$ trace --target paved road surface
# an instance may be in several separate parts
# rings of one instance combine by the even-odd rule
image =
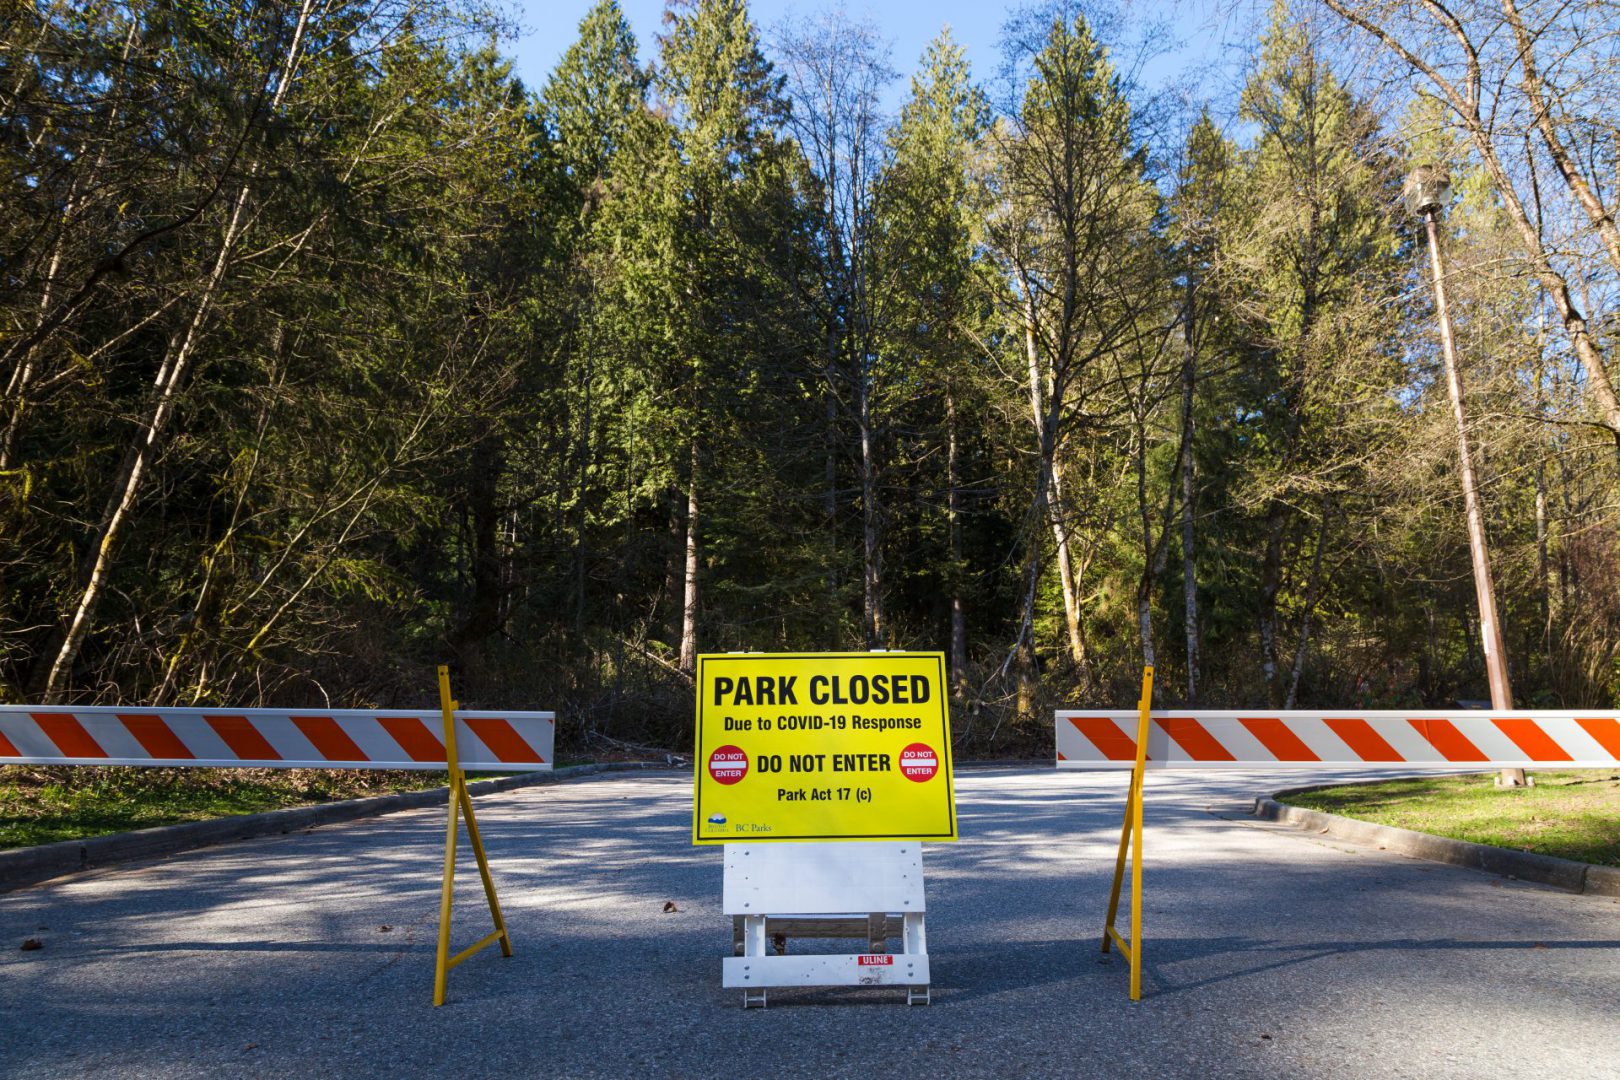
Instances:
[[[1250,799],[1280,782],[1257,772],[1149,777],[1146,997],[1128,1002],[1124,964],[1097,951],[1126,776],[987,768],[959,778],[962,843],[926,848],[934,1004],[908,1009],[895,989],[773,991],[770,1009],[745,1011],[718,978],[731,933],[720,911],[721,853],[689,846],[690,780],[677,775],[625,775],[483,797],[478,805],[517,952],[510,960],[488,950],[451,973],[449,1005],[429,1006],[443,812],[420,811],[207,850],[0,896],[0,1076],[7,1077],[796,1077],[1242,1076],[1287,1077],[1620,1077],[1620,904],[1305,836],[1245,817]],[[462,874],[457,943],[486,933],[473,874]],[[29,935],[46,947],[18,951]]]

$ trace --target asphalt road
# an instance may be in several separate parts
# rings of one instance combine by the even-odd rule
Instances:
[[[452,972],[447,1006],[430,1007],[443,812],[413,811],[281,837],[244,842],[0,895],[0,1077],[732,1077],[1262,1076],[1267,1077],[1620,1077],[1620,904],[1307,836],[1246,817],[1253,796],[1289,782],[1259,773],[1160,774],[1148,778],[1145,999],[1128,1002],[1125,963],[1097,951],[1126,776],[983,768],[959,776],[961,843],[926,847],[933,1005],[907,1008],[899,989],[773,991],[769,1009],[742,1010],[739,992],[720,989],[720,958],[730,951],[730,926],[721,913],[721,852],[689,846],[690,779],[670,774],[617,776],[487,796],[477,803],[516,950],[509,960],[488,949]],[[458,946],[487,932],[475,875],[464,861],[457,911]]]

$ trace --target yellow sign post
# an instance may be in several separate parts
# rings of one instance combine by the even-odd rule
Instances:
[[[441,707],[450,784],[434,985],[434,1007],[442,1005],[445,1000],[448,971],[487,946],[499,940],[503,955],[512,956],[510,940],[501,911],[463,772],[457,755],[455,714],[458,704],[452,699],[447,666],[439,665],[438,670]],[[458,817],[458,809],[465,818],[470,844],[473,850],[496,930],[452,956],[449,951]]]
[[[956,840],[945,659],[941,653],[880,652],[808,654],[728,654],[699,656],[693,843],[876,840]]]
[[[1130,964],[1130,1000],[1141,1000],[1142,943],[1141,918],[1143,883],[1143,791],[1153,680],[1153,667],[1144,667],[1136,747],[1136,760],[1131,776],[1110,899],[1101,946],[1103,952],[1109,952],[1111,942],[1117,945]],[[1131,932],[1129,942],[1116,929],[1115,925],[1128,855],[1131,867]]]

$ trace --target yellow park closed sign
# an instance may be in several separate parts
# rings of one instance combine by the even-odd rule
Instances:
[[[852,840],[953,840],[957,839],[944,659],[942,653],[725,654],[698,657],[693,843]]]

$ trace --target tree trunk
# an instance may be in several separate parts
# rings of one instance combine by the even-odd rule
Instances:
[[[672,487],[664,493],[668,511],[669,541],[664,568],[664,579],[657,603],[666,609],[669,614],[660,614],[655,624],[674,638],[678,638],[679,626],[677,619],[684,593],[686,524],[684,513],[686,501],[685,493],[678,488]]]
[[[824,516],[830,529],[835,529],[838,511],[837,418],[838,409],[836,396],[831,389],[830,384],[824,393],[824,401],[826,417],[823,507]],[[835,535],[832,543],[836,546],[837,541]]]
[[[1022,718],[1032,714],[1035,694],[1035,670],[1036,660],[1033,625],[1035,600],[1040,571],[1040,554],[1041,532],[1032,530],[1027,562],[1025,587],[1019,624],[1014,650],[1017,664],[1017,684],[1016,715]]]
[[[1068,528],[1061,476],[1063,471],[1055,457],[1052,463],[1052,482],[1050,496],[1052,509],[1051,518],[1061,587],[1064,600],[1066,626],[1072,662],[1084,678],[1087,669],[1087,658],[1080,619],[1079,598],[1079,581],[1074,569],[1071,548],[1071,536]]]
[[[1320,578],[1329,526],[1329,514],[1325,508],[1309,575],[1301,623],[1290,677],[1290,681],[1283,708],[1293,709],[1296,703],[1298,686],[1301,679],[1308,646],[1310,622],[1319,591]]]
[[[586,651],[585,636],[587,589],[586,558],[587,538],[587,491],[591,453],[594,378],[592,358],[593,350],[585,348],[579,440],[576,452],[576,474],[575,541],[573,557],[574,626],[575,646],[582,656]]]
[[[1049,479],[1044,501],[1047,509],[1046,518],[1053,533],[1071,659],[1078,671],[1085,671],[1086,659],[1080,627],[1078,601],[1059,473],[1056,461],[1054,432],[1049,431],[1048,411],[1042,390],[1041,366],[1035,331],[1035,312],[1033,294],[1026,289],[1024,337],[1031,413],[1043,459],[1042,467]]]
[[[695,673],[697,650],[697,618],[699,602],[699,584],[698,580],[699,562],[698,548],[699,536],[699,448],[695,439],[691,448],[691,471],[688,490],[685,547],[685,566],[679,665],[680,669],[688,674]]]
[[[1196,483],[1194,463],[1196,352],[1193,322],[1195,315],[1193,288],[1189,281],[1184,338],[1185,348],[1181,373],[1182,391],[1181,423],[1182,431],[1182,451],[1181,455],[1183,591],[1186,651],[1187,705],[1195,707],[1198,701],[1200,639],[1195,554],[1195,517]]]
[[[823,400],[825,414],[824,445],[824,471],[822,500],[825,552],[825,583],[827,610],[839,610],[844,603],[840,593],[843,577],[841,570],[842,547],[839,534],[838,505],[838,403],[832,386],[833,366],[830,360],[826,369]]]
[[[1620,403],[1608,374],[1602,354],[1593,340],[1583,313],[1575,304],[1566,280],[1553,266],[1540,241],[1539,233],[1529,219],[1500,164],[1493,155],[1486,160],[1512,222],[1519,233],[1540,282],[1553,302],[1569,340],[1588,378],[1588,383],[1604,416],[1604,420],[1620,451]],[[1476,148],[1487,139],[1482,132],[1475,137]]]
[[[1275,704],[1277,696],[1277,656],[1276,605],[1281,583],[1286,512],[1280,500],[1274,500],[1267,516],[1266,545],[1261,568],[1259,622],[1262,667],[1268,703]]]
[[[1521,84],[1530,103],[1535,126],[1575,201],[1581,206],[1599,235],[1610,262],[1616,271],[1620,273],[1620,229],[1587,180],[1560,136],[1553,118],[1551,104],[1545,98],[1544,87],[1535,57],[1534,42],[1513,0],[1502,0],[1502,8],[1513,30],[1518,48],[1516,57],[1521,73]]]
[[[467,670],[477,671],[482,643],[501,629],[503,586],[503,562],[500,549],[500,526],[502,515],[498,500],[498,485],[505,461],[503,440],[498,433],[489,433],[472,450],[465,495],[471,528],[471,572],[473,591],[465,617],[450,637],[449,643]]]
[[[1026,717],[1033,708],[1036,658],[1033,626],[1037,592],[1041,568],[1042,523],[1050,512],[1047,501],[1051,485],[1050,465],[1052,459],[1050,437],[1044,434],[1040,439],[1036,481],[1034,489],[1026,563],[1026,574],[1016,641],[1013,654],[1018,663],[1017,714]],[[1043,422],[1042,431],[1048,430]]]
[[[945,394],[946,408],[947,463],[947,509],[948,543],[950,566],[950,665],[952,686],[958,694],[965,693],[967,686],[966,669],[967,657],[965,615],[962,591],[962,547],[960,517],[960,493],[958,487],[958,451],[957,422],[954,391],[951,381],[947,377]]]
[[[1148,505],[1146,485],[1146,438],[1145,425],[1139,418],[1136,427],[1135,449],[1138,511],[1140,520],[1143,564],[1136,595],[1142,662],[1147,667],[1156,667],[1156,658],[1151,609],[1154,551],[1150,510]]]
[[[867,649],[884,648],[886,632],[882,599],[882,560],[875,452],[872,428],[872,387],[870,374],[863,371],[858,379],[857,404],[861,457],[863,565],[863,622]]]
[[[1286,534],[1291,515],[1289,504],[1282,497],[1274,496],[1269,501],[1266,524],[1266,545],[1262,562],[1259,611],[1262,663],[1268,703],[1276,705],[1279,694],[1277,619],[1277,602],[1283,578]],[[1282,450],[1282,474],[1287,475],[1295,466],[1305,419],[1306,365],[1303,357],[1296,356],[1289,378],[1289,410]],[[1307,239],[1306,272],[1302,280],[1301,323],[1298,350],[1308,348],[1309,336],[1313,328],[1317,295],[1314,273],[1317,209],[1313,207],[1311,232]]]
[[[1546,463],[1544,459],[1537,464],[1535,495],[1535,528],[1537,551],[1537,577],[1540,600],[1543,650],[1550,649],[1553,623],[1553,579],[1550,565],[1547,502]]]
[[[1175,485],[1173,476],[1166,497],[1166,501],[1157,540],[1153,534],[1152,514],[1147,496],[1146,439],[1146,414],[1138,414],[1135,434],[1138,511],[1140,519],[1143,563],[1136,596],[1142,658],[1144,666],[1157,666],[1151,606],[1154,584],[1167,567],[1169,551],[1167,540],[1174,507]]]

